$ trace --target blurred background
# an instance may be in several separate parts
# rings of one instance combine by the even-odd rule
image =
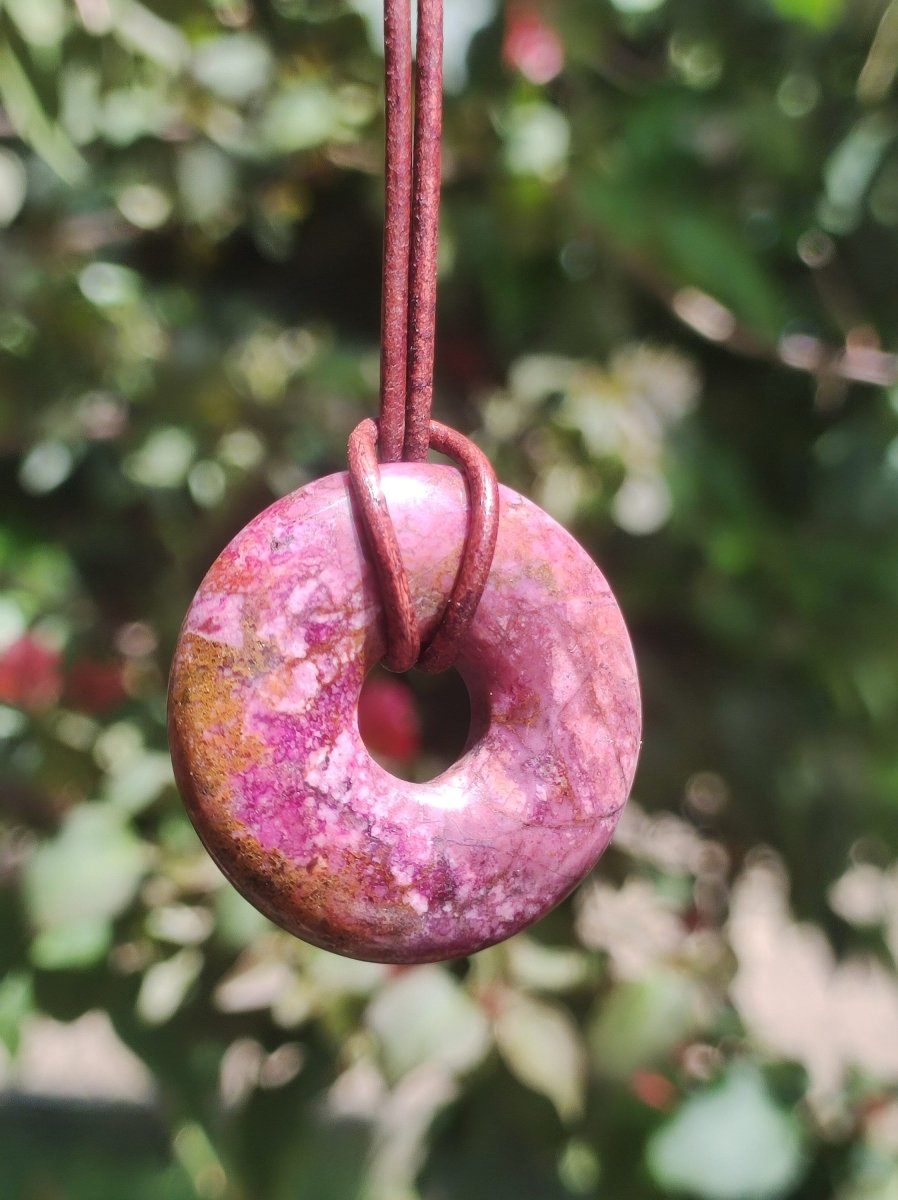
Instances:
[[[507,484],[530,495],[579,536],[610,578],[630,623],[644,682],[645,746],[633,798],[612,849],[572,900],[532,930],[467,962],[400,970],[342,960],[291,940],[239,900],[200,848],[173,787],[164,731],[166,673],[181,617],[202,574],[230,536],[274,497],[343,466],[348,431],[376,408],[382,203],[382,71],[379,0],[1,0],[0,11],[0,1189],[3,1200],[660,1200],[897,1200],[898,1159],[898,314],[898,1],[840,0],[446,0],[446,121],[437,415],[477,438]],[[373,676],[361,708],[367,745],[396,773],[423,779],[451,760],[465,736],[466,699],[459,679]]]

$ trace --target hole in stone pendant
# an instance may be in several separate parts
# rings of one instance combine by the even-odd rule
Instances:
[[[372,756],[385,769],[399,778],[419,782],[432,780],[459,759],[465,746],[471,725],[471,707],[467,688],[458,672],[450,670],[434,676],[415,671],[399,677],[377,666],[366,678],[359,701],[358,721],[361,737]]]

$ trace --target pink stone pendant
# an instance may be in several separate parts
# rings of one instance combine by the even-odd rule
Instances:
[[[606,846],[629,793],[640,743],[640,703],[634,658],[622,615],[602,574],[575,540],[544,512],[513,491],[502,487],[498,543],[488,584],[456,663],[471,695],[472,724],[466,750],[455,764],[430,783],[410,783],[391,776],[371,758],[358,732],[357,706],[363,680],[384,652],[384,620],[376,578],[356,523],[347,474],[320,479],[275,503],[238,534],[209,570],[186,617],[172,668],[169,710],[170,743],[179,787],[199,835],[227,877],[257,908],[301,939],[351,957],[391,963],[420,963],[473,953],[528,926],[558,904],[593,866]],[[382,466],[382,484],[399,540],[424,644],[435,629],[458,568],[468,520],[463,475],[453,467],[415,463]]]

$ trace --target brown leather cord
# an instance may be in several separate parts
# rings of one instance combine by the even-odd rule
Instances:
[[[430,421],[430,445],[438,451],[456,460],[463,470],[468,490],[469,510],[468,530],[456,579],[437,629],[418,662],[419,669],[433,673],[445,670],[453,664],[460,644],[478,607],[490,573],[498,533],[499,515],[499,490],[495,471],[483,451],[464,435],[436,421]]]
[[[411,27],[409,0],[394,4],[386,0],[384,18],[386,105],[385,205],[381,345],[380,456],[383,462],[397,461],[403,454],[408,360],[408,306],[410,239],[412,196],[412,141],[410,136],[412,117]]]
[[[350,436],[348,447],[349,472],[354,495],[360,510],[380,585],[387,619],[387,649],[383,662],[391,671],[405,672],[415,665],[420,649],[419,633],[407,575],[403,565],[397,538],[381,484],[377,452],[379,437],[378,423],[369,418],[361,422]]]
[[[499,495],[496,474],[483,451],[461,433],[433,420],[429,424],[429,443],[435,450],[457,460],[466,478],[469,505],[469,523],[458,572],[437,629],[419,658],[420,645],[417,621],[395,531],[381,485],[377,453],[379,434],[377,422],[363,419],[350,436],[348,453],[351,484],[360,508],[382,591],[387,619],[387,651],[383,661],[390,670],[405,671],[414,665],[433,674],[449,668],[455,660],[460,642],[480,602],[490,571],[498,533]]]
[[[431,419],[435,338],[442,126],[442,0],[419,0],[414,135],[412,144],[409,0],[385,0],[386,144],[386,187],[381,366],[381,405],[379,421],[365,420],[351,433],[348,449],[350,479],[382,589],[387,625],[387,650],[383,661],[392,671],[406,671],[416,664],[423,670],[436,673],[451,666],[487,583],[498,533],[499,497],[495,472],[483,452],[463,435]],[[465,476],[469,502],[469,525],[457,576],[435,633],[421,654],[417,621],[397,538],[381,486],[378,451],[382,462],[425,460],[430,446],[457,461]]]
[[[418,0],[418,35],[417,39],[411,257],[409,281],[408,346],[408,375],[405,423],[404,458],[410,461],[424,461],[429,443],[434,366],[441,172],[442,109],[442,0]]]

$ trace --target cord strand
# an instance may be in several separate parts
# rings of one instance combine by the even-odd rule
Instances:
[[[384,14],[386,118],[385,158],[385,201],[381,335],[381,377],[379,449],[382,462],[391,462],[401,458],[404,445],[408,351],[408,308],[410,241],[412,193],[412,108],[411,24],[409,0],[386,0]]]
[[[418,19],[415,96],[414,153],[408,328],[408,368],[405,425],[404,459],[420,462],[426,458],[429,440],[434,368],[441,175],[443,18],[442,0],[418,0]]]
[[[414,124],[412,118],[410,0],[385,0],[386,164],[380,420],[363,420],[349,437],[348,458],[351,487],[381,589],[386,627],[385,666],[402,672],[417,664],[423,671],[438,672],[452,666],[487,583],[498,533],[499,491],[494,470],[483,452],[462,434],[431,419],[435,346],[442,123],[442,0],[419,0]],[[379,462],[424,462],[430,446],[456,460],[464,475],[468,496],[468,527],[457,574],[436,630],[423,651],[408,578],[382,486]]]

